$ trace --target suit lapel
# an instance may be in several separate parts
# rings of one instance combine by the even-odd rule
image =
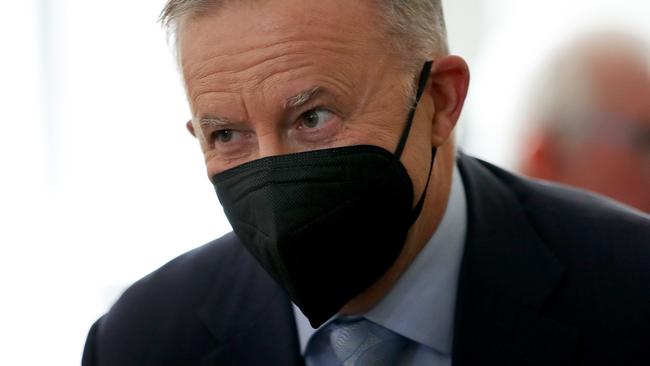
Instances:
[[[548,250],[531,225],[521,204],[511,189],[498,175],[507,174],[496,168],[488,168],[477,161],[460,154],[459,165],[465,186],[468,203],[468,229],[466,246],[462,262],[456,311],[453,359],[455,366],[484,365],[554,365],[572,364],[577,336],[575,329],[560,324],[541,315],[545,301],[563,278],[564,268]]]
[[[227,270],[225,268],[216,279],[214,287],[198,314],[212,334],[219,346],[203,360],[202,365],[252,365],[256,364],[273,365],[298,365],[302,364],[299,348],[295,321],[289,299],[279,287],[266,273],[250,254],[241,246]]]

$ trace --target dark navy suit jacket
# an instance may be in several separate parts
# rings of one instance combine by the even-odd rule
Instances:
[[[650,221],[648,217],[591,194],[517,177],[491,165],[460,154],[459,164],[468,200],[468,231],[459,284],[453,353],[453,366],[518,365],[603,365],[650,366]],[[183,255],[132,285],[108,312],[93,325],[89,333],[82,361],[83,366],[250,365],[276,365],[289,366],[302,364],[291,304],[286,295],[263,270],[232,233]]]

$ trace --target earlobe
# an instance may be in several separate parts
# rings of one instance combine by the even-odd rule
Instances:
[[[191,120],[189,120],[188,122],[187,120],[186,127],[188,131],[189,131],[192,136],[196,137],[195,131]]]
[[[470,75],[467,63],[461,58],[457,56],[445,56],[435,60],[430,74],[431,86],[430,92],[434,103],[434,114],[432,122],[432,144],[437,147],[443,144],[450,136],[458,120],[463,107],[468,90]]]

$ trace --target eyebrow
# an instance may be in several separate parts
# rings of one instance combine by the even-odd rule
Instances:
[[[306,104],[323,92],[324,89],[320,86],[317,86],[299,93],[286,99],[284,105],[284,109],[294,109]],[[232,120],[224,117],[214,116],[205,116],[198,119],[199,126],[202,128],[210,127],[214,128],[230,126],[236,123]]]
[[[297,108],[307,103],[314,98],[323,91],[323,87],[317,86],[315,87],[301,92],[293,96],[286,99],[284,107],[286,109],[292,109]]]
[[[205,116],[207,117],[202,117],[198,120],[200,128],[209,127],[222,127],[226,126],[234,124],[233,123],[233,121],[229,119],[221,117],[213,116]]]

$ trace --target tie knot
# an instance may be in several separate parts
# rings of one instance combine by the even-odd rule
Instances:
[[[340,365],[347,366],[364,366],[368,365],[381,366],[395,365],[407,343],[407,339],[381,326],[366,319],[360,318],[345,318],[337,319],[321,330],[323,336],[327,335],[329,349],[334,353]]]

